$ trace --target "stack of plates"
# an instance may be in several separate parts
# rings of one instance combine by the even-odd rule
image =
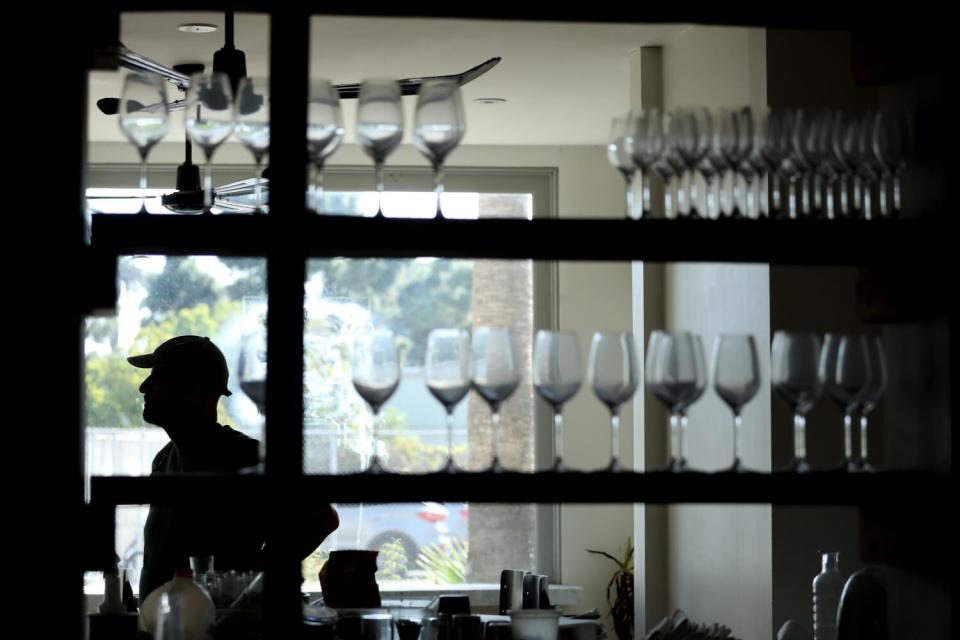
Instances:
[[[729,628],[719,624],[698,624],[690,620],[683,611],[677,610],[669,617],[664,619],[646,635],[646,640],[736,640]]]

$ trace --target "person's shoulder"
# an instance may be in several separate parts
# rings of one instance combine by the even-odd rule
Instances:
[[[160,449],[154,457],[151,466],[151,472],[153,473],[170,471],[169,466],[171,458],[175,451],[174,443],[170,441]]]
[[[218,437],[220,441],[221,450],[229,456],[230,460],[234,462],[237,468],[257,465],[259,461],[259,441],[227,425],[218,425]]]

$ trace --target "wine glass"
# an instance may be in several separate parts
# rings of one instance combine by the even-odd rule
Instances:
[[[861,335],[842,335],[827,334],[822,345],[819,369],[819,378],[824,388],[844,413],[844,435],[845,453],[844,468],[849,471],[856,471],[859,465],[853,455],[853,414],[860,404],[862,396],[870,381],[870,369],[867,340]]]
[[[794,454],[790,464],[791,469],[798,472],[806,472],[810,470],[806,455],[806,414],[814,405],[822,389],[822,385],[818,373],[821,345],[817,335],[807,332],[776,331],[771,348],[771,384],[781,398],[794,410]]]
[[[772,217],[780,217],[784,215],[780,177],[787,177],[787,172],[783,169],[791,151],[792,114],[788,109],[772,108],[766,114],[766,139],[762,153],[770,169],[768,175],[771,203],[769,208]],[[787,215],[792,218],[796,217],[795,204],[795,193],[791,193],[788,205]]]
[[[734,415],[734,459],[730,471],[740,472],[745,470],[741,457],[742,445],[742,409],[756,394],[760,386],[760,373],[756,345],[753,335],[721,335],[715,339],[713,354],[713,369],[714,387],[718,395],[730,408]]]
[[[192,74],[186,100],[185,123],[186,131],[192,142],[199,145],[204,151],[206,162],[204,180],[204,214],[211,214],[213,203],[212,172],[212,154],[227,139],[234,128],[232,92],[229,77],[223,72],[201,73]]]
[[[504,470],[499,458],[500,405],[510,397],[519,385],[520,377],[520,363],[513,336],[510,328],[481,326],[472,331],[472,351],[473,365],[472,386],[490,406],[492,431],[492,459],[488,472],[500,472]]]
[[[663,128],[662,115],[658,109],[645,109],[634,113],[632,121],[632,136],[628,138],[629,150],[640,179],[641,203],[639,209],[639,218],[647,217],[651,212],[651,200],[649,174],[655,164],[663,153],[665,144]]]
[[[265,414],[265,389],[267,373],[266,333],[262,329],[253,333],[244,336],[238,365],[241,390],[246,394],[249,399],[255,403],[261,414]]]
[[[732,175],[732,217],[753,217],[755,207],[753,185],[754,173],[753,166],[748,162],[754,143],[754,118],[750,106],[731,111],[717,125],[721,130],[721,150],[730,167]],[[744,184],[743,194],[740,188],[741,179]]]
[[[610,133],[608,138],[607,151],[608,160],[613,167],[619,171],[625,180],[626,208],[626,216],[631,219],[638,219],[634,199],[633,187],[636,170],[631,152],[633,146],[632,115],[628,114],[624,116],[617,116],[612,119]]]
[[[151,148],[167,134],[170,124],[165,83],[160,77],[152,75],[130,74],[124,80],[122,95],[119,106],[119,125],[122,132],[138,150],[141,162],[140,182],[141,202],[140,214],[147,214],[146,204],[147,174],[147,157]]]
[[[910,143],[910,120],[907,113],[882,111],[876,114],[873,125],[872,148],[880,169],[880,205],[881,213],[886,216],[898,216],[902,210],[901,177],[904,166],[904,159]],[[892,210],[887,199],[886,181],[892,182],[893,198]]]
[[[868,426],[868,416],[875,408],[886,387],[887,381],[887,369],[883,346],[881,338],[876,336],[866,338],[869,363],[869,380],[863,391],[860,401],[860,469],[870,471],[875,469],[868,461],[868,444],[867,440]]]
[[[434,185],[436,197],[436,218],[442,217],[441,198],[443,191],[443,165],[447,157],[460,142],[465,132],[465,120],[461,94],[457,83],[449,80],[426,80],[421,84],[418,95],[415,119],[414,142],[415,146],[431,163],[434,173]]]
[[[675,151],[684,164],[684,172],[688,179],[688,188],[687,215],[694,217],[701,217],[698,207],[700,198],[697,187],[697,175],[701,164],[708,150],[712,133],[713,122],[709,110],[704,107],[694,109],[678,109],[670,120],[669,136]],[[682,211],[682,207],[678,207],[678,212]]]
[[[670,411],[670,455],[667,468],[674,471],[684,471],[689,468],[686,455],[685,438],[687,424],[686,409],[701,397],[706,388],[706,369],[701,337],[688,332],[676,333],[653,331],[648,344],[646,364],[646,387]]]
[[[357,137],[364,150],[374,160],[378,198],[378,217],[383,217],[384,164],[386,159],[401,142],[404,126],[400,85],[395,79],[366,79],[361,84],[358,100],[357,125]]]
[[[425,365],[427,386],[432,395],[443,405],[446,411],[446,424],[448,440],[448,457],[442,471],[453,472],[457,470],[453,455],[453,413],[456,406],[469,391],[471,384],[471,349],[470,332],[464,329],[444,328],[431,330],[428,336]]]
[[[374,415],[373,424],[372,453],[367,472],[376,473],[384,471],[378,455],[377,447],[379,438],[379,412],[384,403],[391,397],[398,387],[400,379],[400,365],[394,333],[387,329],[379,329],[360,335],[354,340],[352,352],[352,376],[353,384],[358,393],[370,407]]]
[[[621,470],[619,458],[619,412],[621,405],[632,397],[638,385],[638,374],[634,341],[632,332],[597,332],[593,336],[589,358],[589,367],[588,376],[591,387],[600,401],[607,406],[611,414],[611,459],[607,471],[617,472]]]
[[[244,77],[239,82],[235,104],[235,131],[240,140],[253,155],[255,160],[255,214],[263,214],[260,177],[262,161],[269,148],[270,136],[270,115],[269,86],[267,80]]]
[[[548,331],[542,330],[537,332],[534,344],[532,374],[533,385],[540,396],[552,406],[554,414],[554,422],[556,454],[553,471],[561,472],[565,470],[562,451],[562,406],[578,392],[582,382],[580,351],[576,332],[569,331]]]
[[[323,171],[326,160],[338,149],[344,136],[344,130],[338,92],[328,80],[318,79],[311,82],[308,103],[307,143],[308,149],[308,156],[314,167],[314,182],[311,189],[311,206],[318,214],[323,212]]]

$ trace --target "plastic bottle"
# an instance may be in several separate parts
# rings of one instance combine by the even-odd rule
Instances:
[[[839,571],[838,561],[839,553],[835,552],[822,553],[822,571],[813,579],[813,616],[814,640],[837,640],[837,613],[843,585],[843,578]]]
[[[162,585],[149,594],[142,605],[140,613],[141,629],[155,634],[162,595],[167,594],[171,609],[177,625],[182,628],[184,640],[202,640],[207,637],[207,630],[215,621],[215,608],[210,596],[205,589],[194,581],[192,572],[188,569],[178,569],[173,579]]]

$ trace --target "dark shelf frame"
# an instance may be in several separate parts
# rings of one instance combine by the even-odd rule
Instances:
[[[92,218],[92,248],[100,255],[146,254],[263,256],[279,245],[309,257],[394,258],[418,257],[620,261],[637,260],[660,262],[730,262],[796,265],[865,265],[909,262],[923,266],[936,266],[948,260],[949,233],[940,216],[895,220],[867,220],[766,219],[752,220],[656,219],[634,220],[619,219],[455,220],[366,218],[349,216],[324,216],[298,211],[291,214],[195,216],[94,214]]]
[[[378,474],[304,475],[288,487],[294,496],[323,495],[325,500],[342,503],[371,503],[435,501],[440,502],[520,503],[641,503],[658,504],[681,503],[800,505],[888,505],[893,508],[934,503],[950,488],[952,476],[922,471],[890,471],[863,473],[836,471],[752,473],[650,472],[542,472],[528,473],[515,472],[493,473],[478,472],[409,474],[384,473]],[[214,499],[220,504],[231,499],[242,505],[252,499],[265,499],[269,489],[264,475],[183,475],[160,477],[94,477],[91,483],[92,504],[101,506],[173,502],[203,505]]]

